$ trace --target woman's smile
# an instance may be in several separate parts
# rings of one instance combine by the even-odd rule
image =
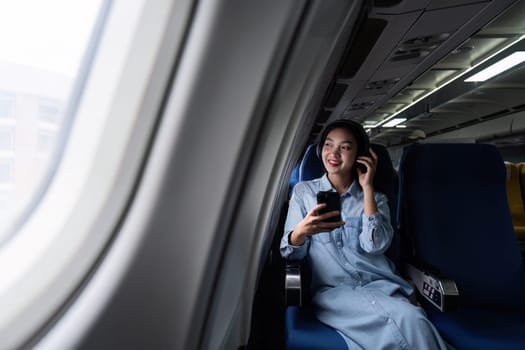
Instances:
[[[341,161],[332,159],[328,159],[327,161],[328,165],[333,166],[331,167],[336,167],[340,165],[341,163]]]

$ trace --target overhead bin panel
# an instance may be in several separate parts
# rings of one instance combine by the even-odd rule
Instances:
[[[377,41],[383,34],[388,24],[388,20],[376,18],[367,18],[358,31],[354,44],[344,60],[339,73],[338,72],[339,79],[350,79],[354,77],[359,69],[370,55],[371,51],[375,46]]]
[[[385,63],[380,69],[388,70],[401,65],[415,65],[419,63],[457,32],[472,16],[480,11],[485,7],[486,3],[479,3],[477,4],[452,7],[429,11],[425,11],[418,19],[402,39],[402,41],[390,55]]]
[[[382,64],[386,55],[396,49],[400,42],[400,40],[410,29],[422,14],[423,10],[399,15],[382,15],[376,18],[369,18],[364,24],[364,30],[360,31],[356,40],[356,45],[353,45],[348,55],[345,59],[341,70],[338,75],[338,79],[368,80]],[[363,57],[363,49],[364,45],[358,45],[361,41],[371,48],[365,52],[367,57]],[[381,23],[381,31],[377,29]],[[356,56],[362,57],[361,59],[356,59]],[[371,23],[377,23],[372,26]],[[360,63],[359,67],[356,63]]]
[[[511,128],[511,133],[516,134],[518,134],[525,133],[525,116],[523,113],[522,115],[514,117],[510,126]]]
[[[440,9],[457,7],[472,4],[486,2],[491,2],[488,0],[484,1],[474,0],[449,0],[445,1],[441,0],[407,0],[403,1],[374,1],[374,11],[378,14],[403,14],[409,12],[420,10],[426,10],[428,11]]]
[[[439,107],[468,92],[460,86],[463,80],[453,81],[481,60],[519,38],[525,29],[523,14],[525,10],[525,0],[407,0],[403,1],[370,1],[361,25],[351,37],[346,55],[342,57],[335,79],[338,89],[328,95],[322,107],[324,120],[328,121],[343,117],[361,122],[370,129],[371,138],[375,140],[388,129],[381,125],[396,115],[406,118],[405,130],[395,131],[408,134],[416,126],[413,119],[421,115],[425,116],[428,111]],[[448,108],[453,117],[441,121],[441,129],[446,130],[458,124],[469,124],[475,118],[470,109],[460,103],[464,118]],[[500,98],[497,103],[490,102],[482,110],[490,116],[509,110],[515,112],[523,107],[515,107],[508,98]],[[427,132],[442,132],[428,123],[429,128],[422,128]],[[507,87],[509,95],[514,96],[514,87]],[[318,124],[322,125],[326,122],[317,120]],[[464,96],[469,100],[473,96]]]
[[[374,6],[372,10],[373,14],[386,15],[402,15],[407,13],[425,9],[430,1],[431,0],[405,0],[403,1],[374,1]]]
[[[449,0],[445,1],[441,0],[431,0],[427,6],[427,10],[433,10],[452,7],[460,6],[465,5],[476,3],[480,3],[482,1],[472,0]],[[486,2],[491,2],[489,1],[483,1]]]
[[[385,99],[390,92],[395,88],[400,80],[410,74],[423,61],[444,43],[450,39],[469,19],[474,18],[490,2],[468,1],[446,1],[447,6],[438,6],[436,2],[415,0],[401,2],[396,6],[373,7],[358,32],[352,48],[344,59],[337,76],[338,84],[349,84],[339,103],[334,105],[334,100],[330,98],[330,105],[323,108],[337,108],[343,105],[347,105],[342,112],[344,116],[351,112],[352,116],[359,120],[360,115],[368,114],[376,103]],[[431,11],[427,8],[431,5]]]

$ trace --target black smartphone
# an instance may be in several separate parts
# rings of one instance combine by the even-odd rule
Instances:
[[[322,203],[326,203],[326,207],[319,211],[319,215],[327,212],[334,211],[341,211],[341,198],[338,192],[330,191],[321,191],[317,193],[317,200],[318,204]],[[342,220],[340,215],[333,217],[323,220],[329,222],[337,222]]]

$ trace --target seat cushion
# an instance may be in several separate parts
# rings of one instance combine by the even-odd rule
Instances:
[[[291,350],[348,350],[347,346],[345,342],[338,332],[318,321],[310,307],[306,306],[300,308],[293,306],[289,306],[286,311],[285,326],[286,333],[285,335],[286,349]]]
[[[463,309],[453,312],[442,313],[435,308],[427,308],[427,312],[428,316],[445,340],[457,350],[465,349],[488,350],[498,349],[499,350],[512,350],[525,349],[525,319],[521,313],[467,309]]]

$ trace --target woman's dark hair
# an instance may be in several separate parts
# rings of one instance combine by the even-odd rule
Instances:
[[[322,148],[329,132],[337,128],[343,128],[349,130],[353,134],[356,139],[357,143],[358,155],[363,155],[368,152],[369,144],[369,139],[363,127],[358,123],[354,121],[346,119],[338,119],[326,125],[323,130],[321,134],[320,140],[317,146],[317,154],[319,158],[321,158]]]

